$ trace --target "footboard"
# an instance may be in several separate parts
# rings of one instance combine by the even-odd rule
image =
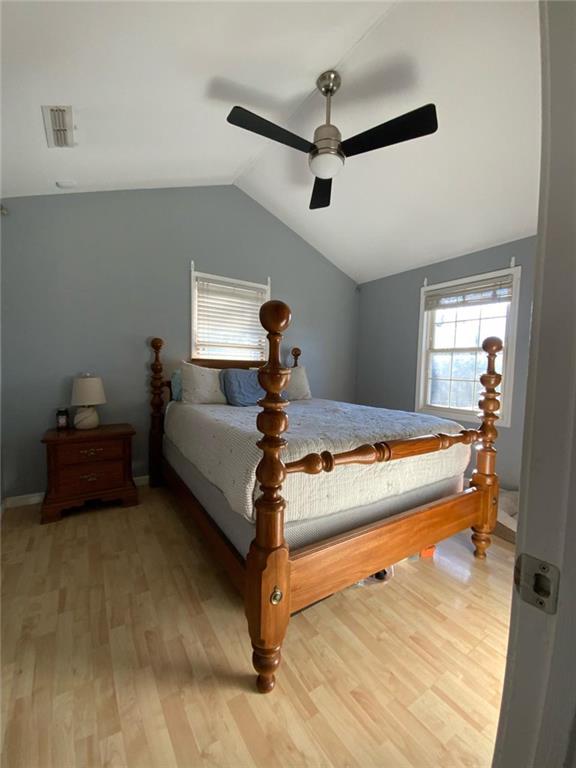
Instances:
[[[475,487],[465,491],[411,510],[304,547],[290,553],[291,575],[290,608],[293,613],[396,563],[430,545],[474,525],[479,519],[482,496]]]
[[[483,416],[480,429],[462,430],[456,435],[439,434],[407,439],[383,441],[338,453],[312,453],[284,465],[281,457],[288,420],[284,410],[288,402],[281,396],[290,379],[290,370],[282,367],[280,357],[281,334],[290,324],[290,308],[280,301],[270,301],[263,306],[259,317],[268,334],[269,360],[259,371],[259,381],[266,394],[260,402],[262,410],[257,419],[257,426],[263,437],[258,444],[264,454],[256,471],[261,493],[256,502],[256,534],[247,559],[245,606],[253,649],[253,662],[258,675],[258,690],[270,692],[276,683],[274,674],[280,662],[280,650],[291,613],[427,546],[471,526],[475,558],[485,559],[497,517],[498,479],[495,470],[496,421],[499,404],[497,388],[502,378],[495,370],[496,354],[503,349],[501,339],[489,337],[482,344],[487,356],[487,370],[481,377],[484,393],[479,403]],[[287,473],[300,472],[314,475],[351,464],[370,465],[445,450],[458,443],[479,445],[475,470],[468,490],[413,510],[323,541],[290,553],[284,537],[284,500],[280,492]]]

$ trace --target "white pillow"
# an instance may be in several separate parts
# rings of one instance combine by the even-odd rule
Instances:
[[[221,369],[208,368],[188,363],[182,361],[181,369],[182,383],[182,401],[187,403],[196,404],[226,404],[226,398],[220,387],[219,374]]]
[[[286,396],[289,401],[293,401],[306,399],[310,399],[312,396],[305,368],[304,366],[298,366],[291,369],[291,374],[289,383],[286,389]]]

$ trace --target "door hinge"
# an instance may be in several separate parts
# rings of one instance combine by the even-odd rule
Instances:
[[[549,614],[556,614],[557,605],[560,577],[560,570],[555,565],[522,552],[517,558],[514,571],[514,582],[518,593],[522,600]]]

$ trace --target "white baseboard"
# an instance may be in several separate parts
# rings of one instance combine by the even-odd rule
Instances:
[[[6,509],[17,507],[26,506],[40,503],[44,497],[44,492],[40,493],[28,494],[18,496],[8,497],[3,501],[3,507]]]
[[[42,503],[44,496],[44,492],[28,494],[18,496],[8,497],[3,500],[1,508],[6,509]],[[136,486],[146,486],[149,482],[149,475],[138,476],[133,479]]]

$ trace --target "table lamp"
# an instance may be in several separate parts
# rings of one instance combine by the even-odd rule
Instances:
[[[88,374],[84,374],[74,379],[73,383],[71,405],[77,407],[74,419],[74,425],[76,429],[91,429],[96,428],[99,424],[99,414],[94,406],[107,403],[101,378]]]

